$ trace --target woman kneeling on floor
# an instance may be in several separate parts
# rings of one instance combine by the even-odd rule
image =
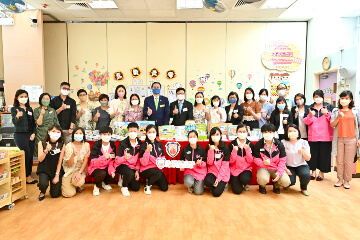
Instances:
[[[311,178],[310,169],[307,163],[311,157],[310,151],[310,147],[307,141],[301,138],[300,132],[298,127],[294,124],[290,124],[286,130],[284,139],[282,141],[283,145],[284,145],[287,157],[286,164],[288,171],[287,170],[291,183],[292,187],[296,182],[296,176],[298,176],[300,180],[300,184],[301,192],[306,196],[310,195],[307,190],[307,186],[309,183]],[[283,188],[287,190],[290,186]]]
[[[207,172],[206,165],[206,153],[203,147],[197,143],[198,138],[198,134],[196,130],[193,130],[188,133],[189,144],[182,149],[180,159],[184,161],[191,161],[196,162],[192,169],[188,168],[184,169],[180,169],[180,171],[184,171],[184,184],[188,189],[189,194],[194,192],[197,195],[202,195],[204,191],[204,180]]]
[[[109,126],[105,126],[100,129],[99,135],[100,133],[101,140],[97,141],[91,149],[90,164],[88,167],[88,173],[95,179],[95,183],[93,193],[94,196],[98,196],[100,193],[100,189],[101,187],[106,190],[110,190],[113,188],[109,185],[112,181],[115,176],[115,172],[111,170],[112,162],[115,157],[116,149],[115,143],[111,141],[112,130]]]
[[[236,194],[241,194],[244,189],[248,191],[249,189],[249,185],[251,181],[252,177],[252,172],[253,158],[252,153],[254,149],[254,144],[247,139],[248,133],[246,124],[239,124],[237,127],[237,133],[238,137],[230,143],[229,148],[231,153],[230,158],[230,178],[232,191]]]
[[[217,127],[211,128],[210,135],[209,144],[206,149],[207,151],[207,157],[208,173],[205,178],[205,186],[210,187],[212,192],[213,196],[218,197],[224,192],[225,186],[229,181],[230,177],[230,171],[229,167],[230,153],[228,146],[222,141],[222,131]]]
[[[288,175],[285,171],[286,167],[286,154],[284,146],[278,139],[274,138],[275,132],[275,127],[272,123],[267,123],[262,126],[261,130],[263,138],[258,141],[255,146],[253,154],[254,157],[254,161],[258,168],[257,171],[257,179],[259,186],[259,192],[262,194],[266,194],[266,185],[269,181],[270,177],[274,178],[273,179],[273,190],[275,194],[280,194],[280,186],[284,187],[288,187],[290,184],[290,179]]]
[[[85,142],[85,132],[83,128],[79,127],[73,130],[72,138],[72,142],[68,143],[65,148],[65,152],[63,160],[63,168],[65,172],[62,181],[62,195],[65,197],[73,197],[77,192],[82,192],[84,188],[85,180],[87,171],[86,170],[88,163],[88,159],[90,155],[90,147],[89,143]]]
[[[62,165],[62,161],[64,154],[65,150],[64,143],[64,137],[62,132],[62,128],[56,124],[52,124],[49,128],[45,137],[44,141],[38,142],[38,158],[39,162],[37,170],[37,175],[39,175],[39,181],[38,186],[40,190],[39,201],[41,201],[45,198],[45,194],[50,182],[50,194],[52,198],[56,198],[60,196],[61,192],[61,183],[63,174]]]
[[[140,175],[147,180],[144,189],[145,194],[151,195],[151,188],[153,184],[157,184],[161,191],[168,191],[168,183],[166,178],[163,172],[157,167],[156,163],[156,159],[160,157],[164,157],[165,156],[163,148],[163,144],[156,139],[156,126],[151,124],[146,127],[146,138],[144,143],[142,143],[140,150]]]

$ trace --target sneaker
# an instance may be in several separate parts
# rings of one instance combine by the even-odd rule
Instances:
[[[340,180],[334,184],[334,187],[341,187],[343,184],[343,180]]]
[[[102,188],[104,188],[106,190],[110,190],[113,188],[109,185],[106,185],[103,181],[102,184]]]
[[[349,182],[345,182],[343,186],[344,186],[345,189],[350,189],[350,183]]]
[[[250,190],[249,185],[244,185],[244,189],[245,191],[249,191]]]
[[[224,191],[228,191],[229,185],[227,182],[224,189]]]
[[[193,193],[194,191],[194,187],[192,186],[193,187],[189,187],[188,190],[189,193]]]
[[[119,179],[118,184],[119,187],[122,187],[123,180],[122,175],[119,175]]]
[[[290,188],[290,186],[282,188],[285,190],[289,190]]]
[[[266,194],[267,193],[266,188],[266,187],[259,186],[259,192],[262,194]]]
[[[145,185],[144,190],[145,194],[150,195],[151,193],[151,185]]]
[[[127,187],[121,187],[121,191],[124,197],[125,196],[130,196],[130,192],[129,192]]]
[[[95,184],[94,186],[93,195],[96,196],[100,195],[100,193],[99,189]]]
[[[303,190],[302,193],[304,196],[310,196],[310,194],[307,190]]]
[[[273,186],[273,192],[276,194],[280,194],[280,187],[278,187],[276,188],[274,184]]]
[[[78,193],[81,193],[84,189],[84,185],[80,187],[79,187],[76,189]]]

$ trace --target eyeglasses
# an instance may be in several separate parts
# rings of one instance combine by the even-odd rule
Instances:
[[[280,89],[276,89],[279,90],[286,90],[286,88],[278,88]]]
[[[61,88],[64,90],[70,91],[70,88]]]

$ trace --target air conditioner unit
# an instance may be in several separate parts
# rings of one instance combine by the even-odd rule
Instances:
[[[91,3],[94,1],[90,0],[63,0],[63,2],[68,4],[83,3]]]
[[[14,19],[12,18],[0,18],[0,25],[5,26],[13,26],[14,24]]]

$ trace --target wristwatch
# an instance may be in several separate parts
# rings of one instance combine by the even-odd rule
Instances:
[[[55,175],[59,175],[59,172],[56,172]]]

